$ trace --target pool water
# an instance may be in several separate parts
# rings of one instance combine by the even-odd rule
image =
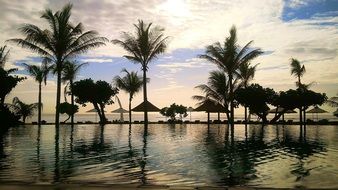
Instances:
[[[233,186],[242,185],[258,187],[281,187],[338,188],[338,126],[308,126],[304,129],[297,126],[268,125],[263,127],[259,125],[236,125],[233,134],[226,125],[186,124],[179,125],[159,124],[150,124],[145,134],[143,125],[119,125],[115,124],[102,127],[95,125],[77,125],[73,127],[66,125],[60,127],[59,133],[55,132],[54,126],[22,126],[13,128],[0,139],[0,182],[59,183],[136,184],[147,184],[181,186]]]

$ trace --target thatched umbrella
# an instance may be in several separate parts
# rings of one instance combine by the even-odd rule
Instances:
[[[128,113],[128,111],[122,108],[118,108],[118,109],[111,111],[111,113],[119,113],[120,115],[120,121],[124,121],[123,114],[124,113]]]
[[[333,115],[337,117],[338,117],[338,108],[334,113],[333,111]]]
[[[314,108],[306,112],[307,113],[312,113],[314,115],[315,112],[317,116],[317,122],[318,120],[318,113],[326,113],[328,112],[322,109],[317,106],[314,107]]]
[[[208,113],[208,122],[209,124],[210,117],[210,113],[218,113],[218,120],[220,120],[220,116],[219,113],[222,112],[226,112],[225,107],[220,104],[215,104],[214,102],[210,101],[204,101],[201,105],[194,109],[194,111],[204,111]]]
[[[269,113],[280,113],[284,111],[285,109],[281,107],[278,107],[278,109],[276,108],[269,110]],[[291,113],[298,113],[296,111],[292,110],[286,110],[285,112],[286,114]],[[284,113],[282,116],[282,120],[284,121]]]
[[[159,112],[160,110],[160,109],[148,101],[147,102],[146,107],[147,105],[147,111],[150,112]],[[142,103],[132,109],[132,111],[137,112],[144,112],[145,103],[143,101]]]

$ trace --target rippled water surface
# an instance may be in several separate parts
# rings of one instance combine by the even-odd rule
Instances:
[[[245,125],[236,125],[234,134],[224,125],[212,125],[208,126],[203,124],[183,125],[153,124],[148,126],[148,132],[144,133],[144,125],[133,125],[130,132],[129,125],[107,125],[103,127],[91,125],[62,126],[57,136],[54,126],[24,126],[13,128],[0,139],[0,183],[14,181],[40,183],[53,183],[57,182],[68,183],[131,184],[129,183],[191,186],[202,186],[206,185],[217,186],[245,185],[261,187],[294,187],[299,186],[315,188],[338,188],[338,126],[309,126],[302,130],[297,126],[273,126],[247,125],[247,131]]]

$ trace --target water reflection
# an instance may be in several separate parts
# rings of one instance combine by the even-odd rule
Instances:
[[[99,183],[136,183],[140,184],[211,185],[231,186],[236,185],[252,185],[262,187],[293,187],[297,186],[314,187],[320,181],[320,187],[338,187],[337,182],[322,179],[326,176],[336,176],[336,159],[338,158],[337,141],[331,141],[338,137],[338,132],[333,125],[322,128],[314,126],[282,126],[241,125],[235,127],[234,131],[228,126],[219,124],[211,125],[195,125],[177,124],[175,125],[150,125],[146,128],[142,125],[114,125],[98,126],[90,125],[60,126],[59,131],[47,126],[30,126],[14,128],[6,135],[0,138],[0,181],[8,181],[14,178],[20,181],[59,183],[57,182],[74,183],[94,182]],[[53,136],[54,141],[49,139]]]

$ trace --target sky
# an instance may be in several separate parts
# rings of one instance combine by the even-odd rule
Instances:
[[[301,81],[305,83],[315,82],[311,89],[317,92],[325,93],[330,97],[337,95],[338,89],[338,0],[332,0],[186,0],[117,0],[113,1],[77,0],[67,1],[61,0],[36,0],[32,1],[18,0],[0,0],[0,46],[7,45],[10,49],[10,56],[5,68],[19,68],[17,74],[27,76],[27,80],[19,84],[7,98],[7,103],[15,96],[28,103],[37,102],[38,92],[38,84],[24,70],[21,63],[40,64],[40,60],[38,55],[5,41],[12,38],[22,37],[18,31],[21,24],[28,23],[35,24],[42,28],[47,27],[47,23],[39,17],[44,8],[50,8],[55,11],[60,9],[69,1],[73,4],[71,22],[75,24],[82,22],[86,30],[97,30],[100,36],[106,37],[110,40],[119,39],[122,31],[133,32],[135,23],[140,19],[165,28],[164,34],[169,37],[168,49],[165,53],[149,64],[148,76],[150,80],[148,87],[148,99],[157,106],[161,108],[176,103],[194,107],[197,102],[190,97],[202,94],[194,86],[206,83],[210,71],[217,70],[217,66],[197,57],[203,54],[206,46],[218,42],[223,42],[234,24],[237,28],[239,45],[243,46],[250,41],[254,41],[253,48],[260,48],[266,53],[252,61],[253,65],[258,64],[256,75],[252,83],[258,83],[263,86],[272,88],[277,91],[295,89],[295,78],[290,75],[290,58],[297,58],[306,68],[306,73]],[[123,57],[126,53],[122,48],[107,42],[106,46],[95,49],[76,57],[77,63],[88,62],[89,64],[81,70],[77,80],[88,78],[95,80],[104,80],[111,83],[114,77],[121,74],[122,67],[142,74],[140,65],[132,63]],[[51,113],[55,112],[56,76],[49,75],[47,86],[42,87],[42,98],[44,105],[44,113]],[[128,95],[121,91],[118,95],[125,109],[128,105]],[[142,102],[143,96],[140,92],[133,100],[133,107]],[[89,105],[85,107],[80,107],[80,114],[93,107]],[[119,107],[117,103],[106,108],[110,111]],[[330,107],[324,106],[327,110],[332,111]]]

